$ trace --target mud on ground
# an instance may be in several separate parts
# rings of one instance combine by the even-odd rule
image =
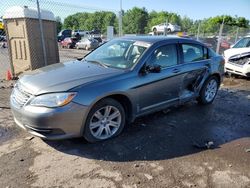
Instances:
[[[104,187],[206,187],[239,188],[250,187],[250,84],[249,80],[238,78],[226,78],[213,104],[208,106],[200,106],[194,101],[182,106],[172,108],[137,119],[133,124],[127,127],[123,134],[116,138],[104,142],[93,144],[87,143],[83,138],[58,141],[45,141],[30,135],[15,126],[9,107],[9,97],[12,85],[8,82],[0,82],[0,183],[1,187]]]

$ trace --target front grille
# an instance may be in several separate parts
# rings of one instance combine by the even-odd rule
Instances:
[[[235,65],[242,66],[245,64],[250,62],[250,58],[248,57],[244,57],[246,58],[236,59],[230,59],[229,62],[230,63]]]
[[[11,99],[13,103],[19,107],[23,107],[27,102],[30,99],[31,95],[32,94],[27,93],[29,92],[24,91],[22,87],[18,84],[17,83],[13,90],[11,95]]]

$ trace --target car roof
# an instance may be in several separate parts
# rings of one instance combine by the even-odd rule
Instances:
[[[192,42],[190,43],[203,44],[199,42],[192,39],[179,37],[177,36],[171,35],[167,35],[169,36],[126,36],[119,38],[122,39],[136,41],[140,41],[150,43],[155,43],[167,41],[171,41],[176,42],[177,40],[181,42],[188,42],[188,43]]]

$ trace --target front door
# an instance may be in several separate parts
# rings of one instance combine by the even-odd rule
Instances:
[[[147,65],[161,65],[161,71],[157,73],[149,72],[146,74],[139,77],[140,81],[140,85],[137,87],[138,91],[137,91],[139,98],[139,109],[140,113],[143,113],[152,110],[157,107],[164,106],[169,103],[175,102],[178,100],[178,96],[181,82],[180,66],[181,66],[178,62],[178,57],[177,48],[176,44],[170,44],[161,46],[154,51],[148,61]]]

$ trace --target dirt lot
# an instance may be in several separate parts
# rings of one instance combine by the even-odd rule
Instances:
[[[207,187],[238,188],[250,187],[250,81],[243,79],[230,79],[226,78],[213,105],[207,106],[197,105],[194,101],[182,106],[169,109],[138,119],[132,125],[128,126],[121,136],[101,143],[89,144],[83,138],[60,141],[46,141],[33,137],[15,126],[11,114],[8,103],[12,83],[1,81],[0,88],[0,187],[110,187]],[[206,145],[209,141],[214,144],[209,150]]]
[[[59,52],[60,62],[70,61],[70,60],[78,58],[83,56],[89,52],[84,50],[68,49],[61,49],[60,47]],[[9,59],[8,48],[0,48],[0,79],[5,79],[6,77],[6,72],[9,68],[10,70]],[[0,45],[1,47],[1,42]]]
[[[45,141],[34,137],[21,130],[14,124],[9,107],[9,97],[13,83],[1,80],[5,75],[8,65],[7,49],[1,49],[0,54],[0,169],[0,187],[111,187],[218,187],[227,188],[250,187],[250,81],[242,78],[226,78],[213,105],[207,106],[200,106],[194,101],[182,106],[164,110],[136,120],[133,124],[129,125],[121,136],[105,142],[94,144],[89,144],[83,138],[60,141]],[[62,49],[60,53],[60,60],[65,61],[81,57],[86,51]]]

